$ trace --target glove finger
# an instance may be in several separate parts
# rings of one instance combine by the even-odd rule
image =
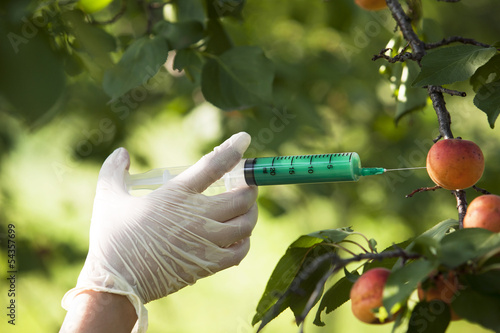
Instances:
[[[219,226],[223,229],[212,232],[207,235],[208,240],[221,247],[227,247],[243,239],[250,237],[251,234],[256,224],[258,216],[258,211],[257,204],[255,204],[244,214],[236,217],[231,220],[224,223]]]
[[[123,191],[127,192],[125,181],[125,175],[128,171],[130,164],[130,159],[128,151],[124,148],[118,148],[111,154],[107,158],[103,164],[99,173],[97,185],[97,191],[107,191],[111,190],[116,191]]]
[[[245,214],[256,201],[258,193],[258,189],[255,185],[250,187],[245,187],[239,188],[213,196],[207,197],[209,210],[204,215],[209,218],[220,222],[224,222],[232,219],[238,216]]]
[[[225,249],[230,250],[230,252],[226,254],[226,258],[221,261],[219,266],[219,270],[223,270],[233,266],[238,265],[242,261],[249,251],[250,247],[250,238],[247,238],[235,243]]]
[[[251,140],[250,135],[244,132],[240,132],[232,136],[211,152],[200,159],[196,164],[177,176],[172,180],[170,185],[180,185],[196,193],[200,193],[207,189],[211,184],[222,177],[225,173],[230,171],[241,159],[244,152],[249,145]]]

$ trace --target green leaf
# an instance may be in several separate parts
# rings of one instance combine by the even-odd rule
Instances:
[[[487,295],[479,292],[469,287],[456,293],[456,298],[452,301],[451,305],[453,309],[457,314],[459,316],[471,322],[476,323],[484,327],[492,330],[496,332],[500,332],[500,316],[498,315],[500,312],[500,297],[497,295]]]
[[[180,71],[184,70],[185,74],[191,81],[196,82],[200,82],[201,78],[201,74],[203,65],[203,59],[199,52],[195,50],[187,48],[189,49],[182,49],[176,52],[173,65],[173,68]]]
[[[479,88],[486,84],[491,82],[492,76],[494,80],[498,80],[500,77],[500,54],[497,54],[491,58],[486,64],[477,69],[475,73],[471,76],[470,80],[470,84],[472,85],[474,91],[477,92]]]
[[[340,228],[336,229],[328,229],[315,232],[309,234],[305,237],[310,237],[324,240],[325,241],[331,243],[337,243],[343,240],[354,232],[352,229],[348,228]],[[299,242],[294,242],[291,246],[295,246],[293,245]]]
[[[468,261],[484,255],[496,248],[500,247],[500,234],[491,232],[485,229],[479,228],[467,228],[458,230],[444,237],[441,241],[441,263],[451,268],[454,268],[463,264]]]
[[[284,255],[279,261],[269,279],[264,292],[257,306],[255,314],[251,324],[254,325],[258,322],[261,321],[264,316],[272,307],[284,293],[291,283],[299,270],[302,263],[308,251],[308,248],[289,248]]]
[[[448,219],[440,222],[417,237],[404,249],[411,253],[414,246],[417,246],[420,238],[430,238],[439,241],[454,228],[458,228],[459,224],[457,220],[452,219]],[[397,259],[395,265],[401,265],[402,262],[401,259]]]
[[[496,81],[484,85],[478,90],[476,95],[473,101],[475,106],[487,114],[489,125],[493,130],[496,120],[500,113],[500,81]]]
[[[175,1],[177,8],[177,18],[179,22],[190,21],[195,20],[204,23],[206,19],[206,16],[204,7],[203,0],[177,0]]]
[[[206,51],[211,54],[220,55],[229,50],[234,46],[228,34],[222,25],[220,21],[216,18],[210,18],[207,23],[206,34],[207,32],[208,38],[206,47]]]
[[[49,112],[63,94],[65,89],[66,81],[62,59],[49,47],[50,41],[42,29],[30,39],[24,37],[21,26],[1,26],[4,22],[0,22],[0,76],[0,93],[15,108],[15,115],[20,117],[29,124],[35,126],[50,119],[55,113]]]
[[[423,280],[438,266],[438,262],[433,262],[423,259],[419,259],[406,264],[405,266],[399,267],[393,270],[386,283],[383,294],[383,304],[386,310],[389,312],[399,305],[399,306],[406,302],[410,295],[417,287],[419,282]]]
[[[241,13],[245,4],[245,0],[215,0],[210,2],[214,8],[216,13],[220,17],[231,16],[236,18],[241,19]]]
[[[490,270],[480,274],[469,274],[464,276],[468,284],[475,290],[481,293],[491,295],[495,295],[500,298],[500,270]]]
[[[329,289],[325,292],[322,298],[318,308],[314,322],[315,325],[320,326],[325,326],[324,322],[322,322],[321,318],[321,314],[324,310],[326,315],[335,310],[350,299],[350,291],[352,287],[353,283],[345,276],[339,280]],[[356,271],[349,274],[359,276]]]
[[[144,84],[153,76],[157,73],[159,69],[165,62],[167,58],[168,49],[163,38],[159,37],[151,38],[147,37],[143,37],[138,39],[129,46],[116,66],[105,73],[103,80],[103,87],[105,91],[112,99],[116,99],[139,85]]]
[[[427,237],[432,238],[438,241],[440,241],[443,237],[447,235],[451,229],[456,228],[458,228],[459,224],[457,220],[453,219],[447,219],[437,224],[416,238],[418,239],[418,237]],[[406,249],[410,250],[412,245],[411,245]]]
[[[279,261],[269,279],[264,292],[257,306],[256,313],[252,321],[253,325],[262,320],[267,313],[274,314],[275,317],[289,306],[284,299],[277,309],[272,309],[290,286],[303,266],[308,264],[322,253],[321,249],[316,249],[312,252],[310,248],[325,241],[330,242],[334,241],[339,242],[343,240],[352,233],[352,229],[344,228],[338,229],[324,230],[305,235],[300,237],[290,245],[283,257]],[[271,320],[270,315],[265,320]]]
[[[260,320],[261,322],[258,332],[288,307],[292,310],[295,316],[297,324],[301,323],[307,314],[320,298],[327,278],[332,274],[333,270],[329,259],[322,256],[327,253],[331,253],[336,251],[330,247],[323,247],[319,246],[315,248],[315,253],[307,251],[306,255],[302,261],[300,268],[289,285],[283,293],[279,293],[278,291],[274,291],[274,296],[278,296],[275,302],[269,308],[258,316],[256,315],[253,320],[253,325]]]
[[[110,52],[114,52],[117,48],[116,39],[101,28],[86,22],[84,15],[81,11],[75,10],[73,11],[67,11],[62,14],[62,18],[67,28],[74,36],[77,43],[73,45],[78,51],[87,53],[93,62],[104,68],[110,67],[113,64],[111,59]]]
[[[465,80],[471,77],[478,68],[486,63],[489,59],[495,55],[497,51],[494,47],[483,47],[471,45],[459,45],[435,49],[423,57],[421,62],[422,70],[413,83],[414,86],[437,85],[442,85]]]
[[[272,86],[274,78],[274,67],[272,63],[264,54],[260,48],[248,46],[241,46],[232,49],[217,57],[211,59],[205,63],[202,72],[201,89],[207,101],[224,110],[243,109],[258,105],[270,104],[272,101]]]
[[[310,311],[320,299],[324,289],[324,285],[326,281],[333,273],[333,268],[329,259],[319,263],[313,262],[303,269],[300,274],[296,276],[295,281],[290,289],[286,298],[288,298],[287,303],[294,314],[297,325],[301,324]],[[323,259],[316,257],[316,261]],[[262,328],[264,325],[264,319],[261,326]],[[328,250],[332,253],[332,249]]]
[[[344,268],[344,272],[345,276],[350,282],[355,283],[359,277],[360,276],[358,272],[357,271],[349,272],[345,266]]]
[[[407,333],[444,333],[449,325],[451,317],[451,314],[449,305],[439,300],[434,300],[430,302],[421,302],[416,305],[412,311],[408,327]]]
[[[431,260],[437,260],[441,253],[440,244],[438,240],[434,238],[427,236],[422,235],[415,240],[411,248],[411,252],[416,253],[423,255],[426,259]]]
[[[204,36],[204,28],[202,23],[198,21],[188,21],[176,23],[173,23],[165,21],[160,21],[155,25],[154,30],[156,34],[161,36],[166,39],[169,45],[170,49],[174,49],[178,50],[186,48],[202,39]]]

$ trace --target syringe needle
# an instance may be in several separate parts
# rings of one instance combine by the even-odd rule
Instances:
[[[385,169],[385,172],[392,171],[396,171],[411,170],[422,169],[426,169],[426,167],[412,167],[410,168],[401,168],[389,169]]]

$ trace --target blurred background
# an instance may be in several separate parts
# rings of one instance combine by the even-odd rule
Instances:
[[[275,65],[274,106],[224,112],[205,101],[199,87],[181,72],[172,69],[172,54],[156,76],[154,88],[129,93],[127,98],[113,104],[103,91],[99,77],[88,65],[82,66],[62,57],[48,57],[41,27],[26,45],[33,49],[11,70],[18,74],[13,82],[0,76],[2,93],[14,87],[18,98],[16,103],[0,95],[0,234],[5,245],[7,224],[15,224],[18,268],[16,303],[18,307],[15,327],[7,325],[4,312],[0,324],[1,332],[57,332],[66,313],[59,304],[64,293],[74,286],[87,252],[89,227],[96,181],[102,161],[117,147],[126,147],[131,155],[131,173],[142,172],[154,167],[190,165],[236,131],[247,131],[254,139],[245,157],[356,151],[360,154],[363,165],[390,168],[425,166],[426,153],[438,133],[435,113],[430,106],[406,115],[395,123],[396,108],[389,80],[378,72],[384,60],[370,60],[393,38],[395,25],[388,11],[368,12],[360,9],[350,0],[320,1],[287,1],[247,0],[241,15],[242,19],[226,18],[221,21],[236,45],[259,45]],[[259,189],[259,221],[252,236],[250,253],[240,265],[219,273],[147,306],[150,333],[235,332],[240,333],[255,332],[251,319],[272,270],[291,242],[301,235],[322,229],[348,226],[378,241],[379,250],[414,236],[443,220],[457,217],[455,198],[446,190],[418,194],[408,200],[405,195],[420,187],[433,185],[424,169],[370,177],[355,183],[267,187]],[[460,35],[493,44],[500,35],[498,22],[499,2],[492,0],[465,0],[458,3],[423,1],[424,13],[436,41],[447,36]],[[490,128],[485,114],[473,106],[472,98],[446,97],[454,135],[475,141],[483,149],[487,168],[478,186],[500,194],[500,180],[498,176],[500,133]],[[312,325],[314,310],[306,322],[306,332],[390,332],[390,325],[373,327],[358,322],[352,315],[349,303],[323,318],[327,325],[323,328]],[[143,34],[146,23],[139,1],[129,1],[125,15],[103,29],[124,39]],[[16,21],[23,22],[31,10],[43,1],[2,1],[2,39],[8,34],[6,27]],[[292,312],[286,311],[263,330],[267,333],[296,332]],[[102,21],[120,11],[120,1],[115,1],[94,16]],[[451,332],[484,332],[479,328],[463,321],[451,324]],[[1,245],[1,279],[5,281],[6,246]],[[463,83],[449,87],[470,92],[469,84]],[[467,192],[469,202],[478,194],[470,188]],[[1,299],[6,299],[6,284],[2,282]],[[67,71],[59,70],[62,61]]]

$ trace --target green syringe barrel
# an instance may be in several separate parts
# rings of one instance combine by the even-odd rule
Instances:
[[[270,157],[247,159],[244,166],[245,175],[245,179],[248,185],[255,185],[259,186],[266,185],[296,184],[353,181],[359,180],[361,173],[361,163],[358,153],[335,153],[331,154],[304,155],[292,156]]]
[[[228,188],[250,185],[262,186],[269,185],[342,182],[351,181],[357,181],[362,176],[375,175],[385,173],[385,168],[362,168],[359,156],[355,151],[348,153],[339,153],[308,155],[265,157],[244,159],[212,186],[219,186],[224,185]],[[188,167],[177,167],[172,168],[155,169],[142,174],[131,175],[127,177],[126,182],[129,189],[156,189]]]

